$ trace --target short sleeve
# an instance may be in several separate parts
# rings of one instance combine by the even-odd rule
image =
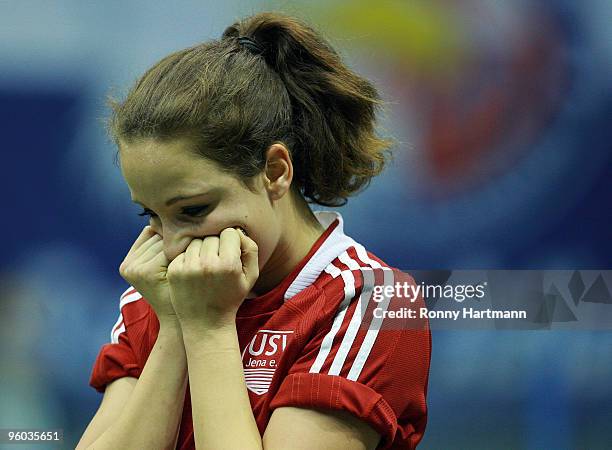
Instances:
[[[108,384],[117,379],[128,376],[138,378],[143,371],[134,345],[130,340],[130,325],[134,310],[142,309],[135,302],[145,303],[142,297],[134,288],[131,287],[121,295],[119,304],[120,314],[111,331],[110,342],[102,346],[92,368],[89,384],[99,392],[104,392]]]
[[[411,318],[407,310],[417,311],[424,306],[421,297],[412,300],[395,295],[382,295],[383,289],[374,286],[396,286],[397,282],[415,285],[413,278],[397,270],[384,267],[377,269],[362,268],[356,271],[343,271],[336,282],[341,289],[337,299],[328,298],[322,303],[334,305],[334,312],[315,329],[305,346],[301,355],[292,366],[270,405],[271,409],[286,406],[320,409],[345,410],[366,422],[382,436],[379,449],[413,449],[423,437],[427,419],[426,399],[431,349],[431,336],[427,319]]]

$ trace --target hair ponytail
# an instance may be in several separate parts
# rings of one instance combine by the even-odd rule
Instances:
[[[371,83],[346,67],[332,47],[313,29],[294,18],[278,13],[260,13],[237,22],[226,28],[221,39],[171,55],[156,65],[163,74],[151,75],[152,68],[145,76],[157,82],[156,88],[177,92],[204,93],[201,98],[192,99],[189,105],[166,107],[164,114],[157,114],[165,123],[160,129],[174,128],[177,134],[182,130],[196,130],[202,153],[243,177],[247,178],[262,170],[265,163],[265,150],[274,142],[283,142],[290,151],[294,167],[294,183],[307,200],[326,206],[338,206],[346,203],[348,197],[366,187],[372,177],[380,173],[384,167],[392,140],[379,138],[375,133],[376,113],[382,102],[376,89]],[[134,107],[125,108],[123,116],[130,111],[147,111],[138,95],[134,95]],[[161,111],[159,101],[170,98],[166,93],[152,108]],[[140,116],[141,123],[155,123],[151,113],[145,122]],[[141,81],[138,88],[144,91],[149,83]],[[114,136],[121,135],[121,126],[117,126]],[[190,86],[190,83],[206,83],[208,86]]]
[[[271,68],[280,76],[291,99],[291,108],[293,139],[292,155],[294,162],[297,182],[306,198],[320,204],[332,206],[346,203],[347,197],[367,186],[371,178],[381,172],[384,167],[386,158],[385,152],[392,141],[380,139],[374,134],[377,107],[382,105],[378,92],[371,83],[353,72],[344,65],[336,51],[318,34],[311,28],[293,18],[276,13],[261,13],[230,26],[224,32],[224,37],[249,36],[263,48],[263,56]]]

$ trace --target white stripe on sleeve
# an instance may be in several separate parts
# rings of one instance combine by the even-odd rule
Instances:
[[[355,282],[354,277],[351,271],[341,271],[336,267],[331,264],[324,270],[333,275],[333,270],[330,266],[332,266],[340,272],[344,282],[344,298],[335,317],[331,328],[324,338],[316,358],[309,371],[311,373],[319,373],[332,347],[334,339],[341,326],[348,307],[352,298],[355,296]]]
[[[367,310],[368,305],[372,292],[375,277],[372,268],[360,267],[363,278],[363,288],[356,307],[354,311],[345,334],[328,373],[330,375],[339,375],[345,363],[348,354],[353,345],[363,319],[363,312]]]
[[[345,251],[338,258],[340,262],[347,266],[349,270],[341,270],[332,263],[324,270],[335,278],[341,276],[344,282],[344,298],[338,309],[331,328],[324,338],[316,358],[310,369],[310,373],[319,373],[331,351],[334,341],[344,321],[349,306],[355,295],[355,280],[353,272],[359,270],[363,277],[363,286],[357,304],[330,368],[328,372],[329,375],[339,375],[346,364],[348,355],[351,349],[355,345],[355,341],[369,304],[375,283],[375,270],[382,270],[383,276],[383,285],[393,287],[394,279],[393,269],[383,266],[378,262],[370,258],[362,245],[356,243],[354,247],[360,261],[370,267],[362,267],[358,260],[353,258]],[[362,343],[347,375],[347,379],[356,381],[360,375],[372,350],[383,322],[384,313],[388,309],[391,299],[388,295],[377,306],[383,313],[377,317],[373,317]]]
[[[380,302],[378,307],[384,312],[378,316],[374,316],[354,362],[347,376],[347,379],[355,381],[357,380],[365,364],[378,335],[383,320],[384,314],[390,303],[391,297],[385,295],[385,298]],[[382,269],[384,274],[384,286],[393,286],[394,278],[393,270],[384,266]]]
[[[126,305],[142,298],[142,297],[131,285],[120,297],[119,307],[120,311],[119,316],[116,322],[111,331],[111,343],[115,344],[119,343],[119,335],[125,331],[125,325],[123,322],[122,308]]]

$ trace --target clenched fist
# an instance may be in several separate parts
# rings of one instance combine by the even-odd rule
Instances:
[[[177,318],[170,299],[169,283],[167,277],[168,261],[163,251],[163,239],[149,227],[145,226],[121,264],[119,270],[121,276],[137,290],[153,308],[161,325],[169,321],[176,322]]]
[[[256,243],[242,232],[232,228],[226,228],[217,236],[208,236],[202,239],[193,239],[184,252],[177,256],[168,267],[168,279],[170,286],[171,300],[183,330],[215,325],[219,323],[233,320],[239,307],[259,276],[258,257],[258,248]]]

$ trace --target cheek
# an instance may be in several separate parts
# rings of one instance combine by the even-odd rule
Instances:
[[[258,262],[260,269],[263,268],[269,259],[276,245],[277,241],[275,237],[275,231],[274,227],[262,227],[255,224],[247,218],[242,217],[238,217],[232,220],[225,220],[207,221],[199,227],[193,229],[192,233],[193,237],[201,237],[209,235],[219,235],[222,230],[229,227],[239,226],[246,230],[248,235],[258,245]]]
[[[200,236],[209,235],[218,235],[224,228],[239,226],[243,228],[251,239],[255,241],[258,247],[258,257],[260,269],[264,266],[270,257],[276,246],[280,237],[279,227],[277,222],[272,219],[273,211],[270,211],[266,202],[258,200],[253,202],[240,199],[229,206],[225,205],[211,212],[205,219],[199,227],[193,228],[194,234],[198,233]]]
[[[231,227],[239,226],[239,221],[225,217],[217,217],[209,216],[199,224],[195,224],[189,227],[190,233],[197,237],[210,236],[214,235],[217,236],[225,229]]]

